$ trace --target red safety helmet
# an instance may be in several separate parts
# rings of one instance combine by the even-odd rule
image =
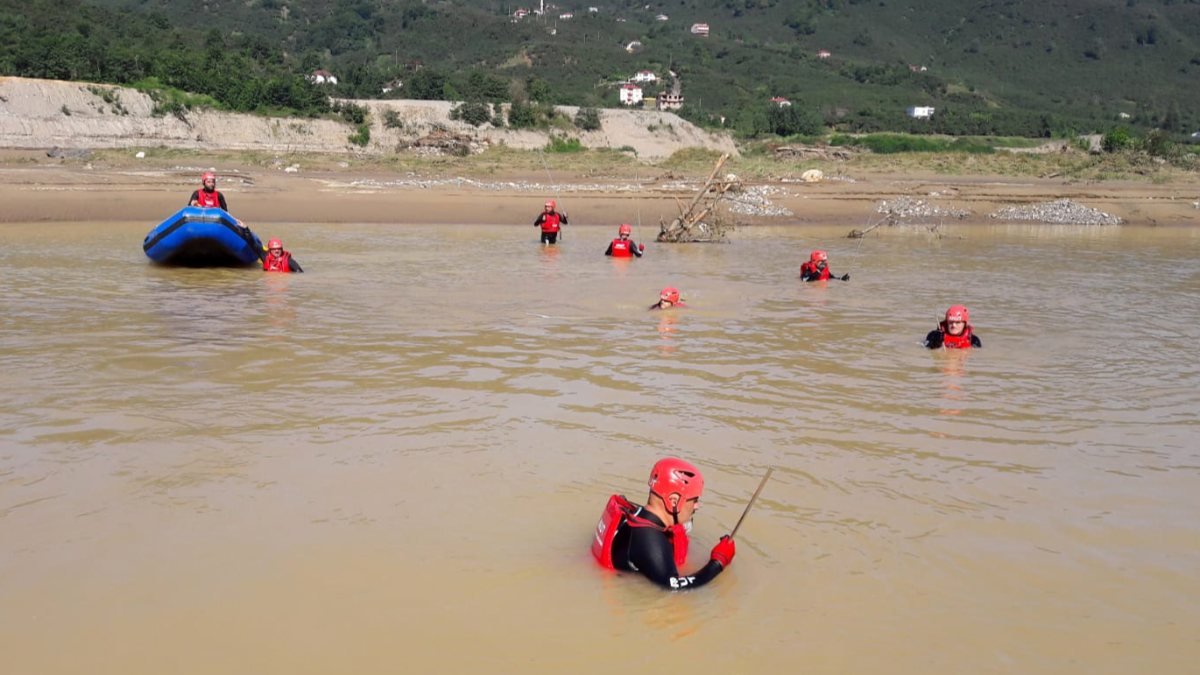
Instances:
[[[206,182],[211,179],[215,182],[216,178],[216,173],[209,171],[202,174],[202,183]]]
[[[676,493],[680,495],[679,503],[698,498],[702,495],[704,484],[703,476],[694,465],[681,459],[673,457],[668,457],[658,461],[652,469],[648,483],[651,493],[661,498],[665,505],[670,508],[669,496]],[[678,507],[672,512],[677,513]]]
[[[619,235],[630,235],[632,231],[631,225],[627,224],[621,224],[619,227]]]
[[[826,252],[822,250],[812,250],[810,257],[810,262],[820,262],[827,261],[828,257]]]
[[[671,287],[665,287],[660,293],[660,299],[663,299],[673,304],[677,304],[680,300],[680,292],[677,288]]]
[[[281,240],[277,239],[270,239],[267,245],[267,249],[272,249],[277,248],[282,249],[283,246]]]
[[[549,200],[545,202],[545,206],[555,210],[556,207],[556,201],[554,200]]]
[[[957,321],[961,320],[965,323],[969,323],[969,312],[968,308],[962,305],[956,305],[951,307],[946,311],[945,318],[946,321]]]

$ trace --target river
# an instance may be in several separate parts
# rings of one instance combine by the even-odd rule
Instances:
[[[7,673],[653,672],[724,673],[1186,673],[1200,663],[1200,229],[961,225],[940,239],[911,228],[860,241],[844,239],[845,228],[750,227],[727,245],[648,246],[640,261],[604,258],[610,228],[571,227],[560,247],[539,247],[533,227],[310,224],[258,228],[262,236],[280,236],[307,270],[303,275],[155,268],[139,250],[145,223],[42,223],[0,225],[0,649]],[[730,569],[706,589],[669,595],[638,578],[601,572],[587,553],[593,529],[609,493],[641,501],[650,464],[674,453],[702,467],[708,488],[697,518],[689,567],[699,566],[717,537],[733,525],[768,465],[777,469],[738,535],[738,554]],[[919,343],[947,305],[965,303],[985,349],[958,353],[925,350]],[[850,282],[799,283],[796,270],[811,248],[828,249],[832,268]],[[666,284],[681,287],[689,310],[646,312]]]

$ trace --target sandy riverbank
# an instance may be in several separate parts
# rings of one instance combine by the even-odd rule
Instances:
[[[286,166],[264,166],[225,157],[201,155],[139,160],[102,156],[85,159],[54,159],[37,150],[8,150],[0,153],[0,222],[77,221],[144,221],[152,225],[183,204],[204,169],[215,168],[222,177],[219,187],[230,201],[231,211],[247,222],[513,223],[532,221],[544,199],[557,198],[577,226],[608,226],[620,222],[641,222],[649,228],[677,212],[677,198],[687,198],[703,176],[701,171],[683,172],[647,166],[632,170],[627,167],[604,173],[573,171],[563,165],[539,171],[528,167],[477,175],[459,165],[430,164],[425,170],[393,170],[378,166],[352,166],[335,158],[310,162],[289,173]],[[858,169],[851,162],[840,175],[820,183],[805,184],[783,172],[779,176],[746,180],[748,191],[733,215],[742,224],[845,225],[856,228],[879,219],[875,209],[880,201],[902,197],[923,199],[941,208],[965,210],[970,214],[959,223],[994,222],[988,214],[1006,206],[1038,203],[1063,198],[1119,216],[1129,225],[1191,226],[1200,213],[1196,206],[1198,189],[1194,180],[1160,184],[1130,181],[1081,182],[1050,178],[902,174]]]

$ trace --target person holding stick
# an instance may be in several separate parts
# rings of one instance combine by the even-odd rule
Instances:
[[[611,495],[597,527],[591,549],[599,564],[608,569],[639,572],[660,588],[678,590],[700,587],[709,583],[731,564],[736,552],[734,541],[730,535],[722,536],[710,553],[709,561],[700,569],[689,575],[680,574],[679,567],[686,562],[691,525],[704,485],[703,477],[695,466],[679,458],[669,457],[658,461],[652,469],[649,480],[649,493],[645,506],[634,505],[621,495]]]
[[[810,260],[803,263],[800,272],[801,280],[808,282],[813,281],[833,279],[838,279],[845,281],[849,281],[849,274],[845,274],[841,277],[832,274],[831,270],[828,264],[828,256],[826,252],[822,250],[813,250],[810,255]]]
[[[556,210],[556,201],[552,199],[545,202],[543,212],[534,220],[534,225],[540,227],[541,233],[541,242],[548,245],[556,243],[562,226],[568,224],[567,214]]]

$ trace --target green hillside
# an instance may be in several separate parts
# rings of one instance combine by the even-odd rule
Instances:
[[[514,9],[539,5],[503,0],[346,0],[37,0],[0,0],[0,73],[127,82],[153,75],[168,85],[208,94],[236,109],[315,107],[296,89],[295,80],[319,67],[337,74],[340,83],[328,93],[353,97],[382,97],[384,85],[398,78],[404,85],[387,96],[495,100],[530,98],[556,103],[615,107],[618,83],[639,69],[679,73],[687,103],[681,113],[697,121],[762,132],[771,96],[785,96],[804,114],[817,114],[843,131],[902,130],[971,134],[1044,135],[1111,128],[1124,112],[1127,124],[1180,134],[1200,129],[1200,93],[1193,84],[1200,69],[1200,0],[679,0],[664,2],[593,0],[558,3],[544,15],[512,20]],[[938,111],[931,120],[911,120],[903,113],[908,106],[935,106]],[[693,36],[689,28],[700,21],[711,27],[708,37]],[[262,80],[247,92],[238,77]],[[632,54],[625,47],[635,40],[644,47]]]

